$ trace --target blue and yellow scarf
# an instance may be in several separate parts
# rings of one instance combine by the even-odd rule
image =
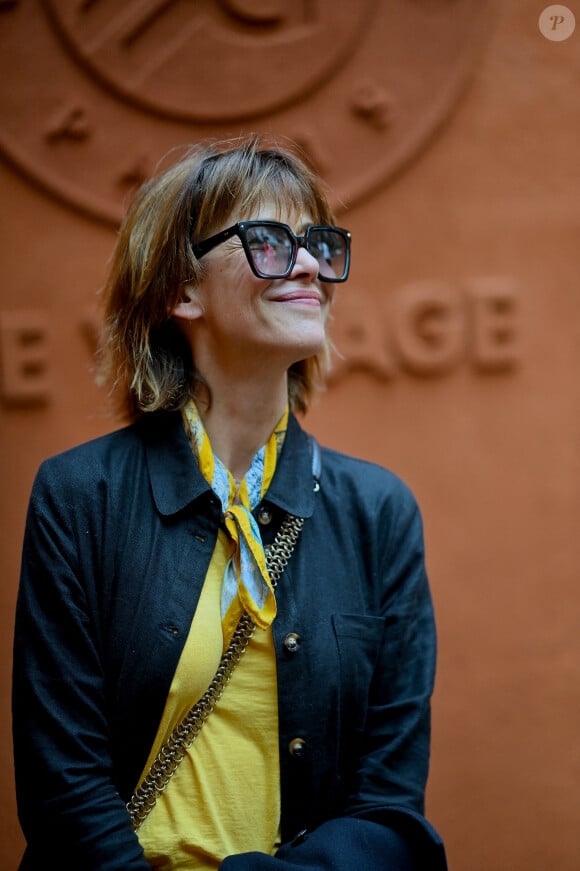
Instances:
[[[264,629],[270,626],[276,615],[276,599],[266,566],[266,558],[259,529],[251,512],[260,502],[270,485],[286,432],[289,412],[288,406],[267,442],[254,456],[249,470],[239,484],[213,451],[195,403],[191,399],[182,411],[185,428],[202,474],[220,500],[227,534],[233,549],[224,574],[221,598],[221,616],[225,650],[244,611],[250,615],[258,627]]]

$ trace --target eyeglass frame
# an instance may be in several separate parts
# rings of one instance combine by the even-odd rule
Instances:
[[[193,253],[199,259],[219,245],[236,235],[240,239],[249,266],[255,276],[262,279],[271,279],[286,278],[291,272],[295,265],[299,248],[303,247],[311,254],[307,246],[309,233],[316,230],[331,230],[336,232],[345,240],[345,261],[342,278],[332,278],[324,276],[319,272],[317,277],[321,282],[336,283],[341,283],[347,280],[350,268],[350,253],[351,233],[346,229],[332,225],[312,225],[306,228],[305,234],[298,235],[293,232],[289,225],[278,221],[270,220],[250,220],[237,222],[233,225],[201,241],[193,246]],[[246,237],[247,230],[253,226],[280,227],[287,231],[292,244],[292,252],[288,267],[283,273],[269,274],[260,273],[253,262],[253,256]]]

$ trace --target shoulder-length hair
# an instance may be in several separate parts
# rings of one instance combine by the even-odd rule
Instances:
[[[122,223],[102,296],[104,313],[102,338],[98,358],[98,382],[109,385],[115,410],[123,418],[133,422],[145,412],[180,409],[190,397],[211,400],[200,372],[196,369],[195,355],[170,314],[183,296],[184,284],[195,284],[203,269],[193,252],[193,245],[220,229],[232,213],[244,218],[265,200],[273,201],[280,210],[295,211],[297,207],[308,211],[314,223],[333,224],[334,217],[320,181],[291,146],[272,143],[254,134],[240,139],[200,144],[189,149],[184,157],[147,182],[137,192]],[[321,389],[328,362],[328,346],[325,351],[291,365],[288,374],[289,407],[304,414],[316,389]]]

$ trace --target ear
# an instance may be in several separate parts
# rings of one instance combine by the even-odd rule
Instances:
[[[183,289],[180,300],[171,312],[172,317],[188,320],[194,320],[202,316],[203,311],[196,288],[190,285],[186,285]]]

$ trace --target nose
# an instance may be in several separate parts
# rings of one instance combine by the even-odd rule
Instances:
[[[317,259],[301,244],[297,251],[296,260],[293,268],[288,278],[293,278],[304,277],[311,281],[317,278],[319,271],[319,265]]]

